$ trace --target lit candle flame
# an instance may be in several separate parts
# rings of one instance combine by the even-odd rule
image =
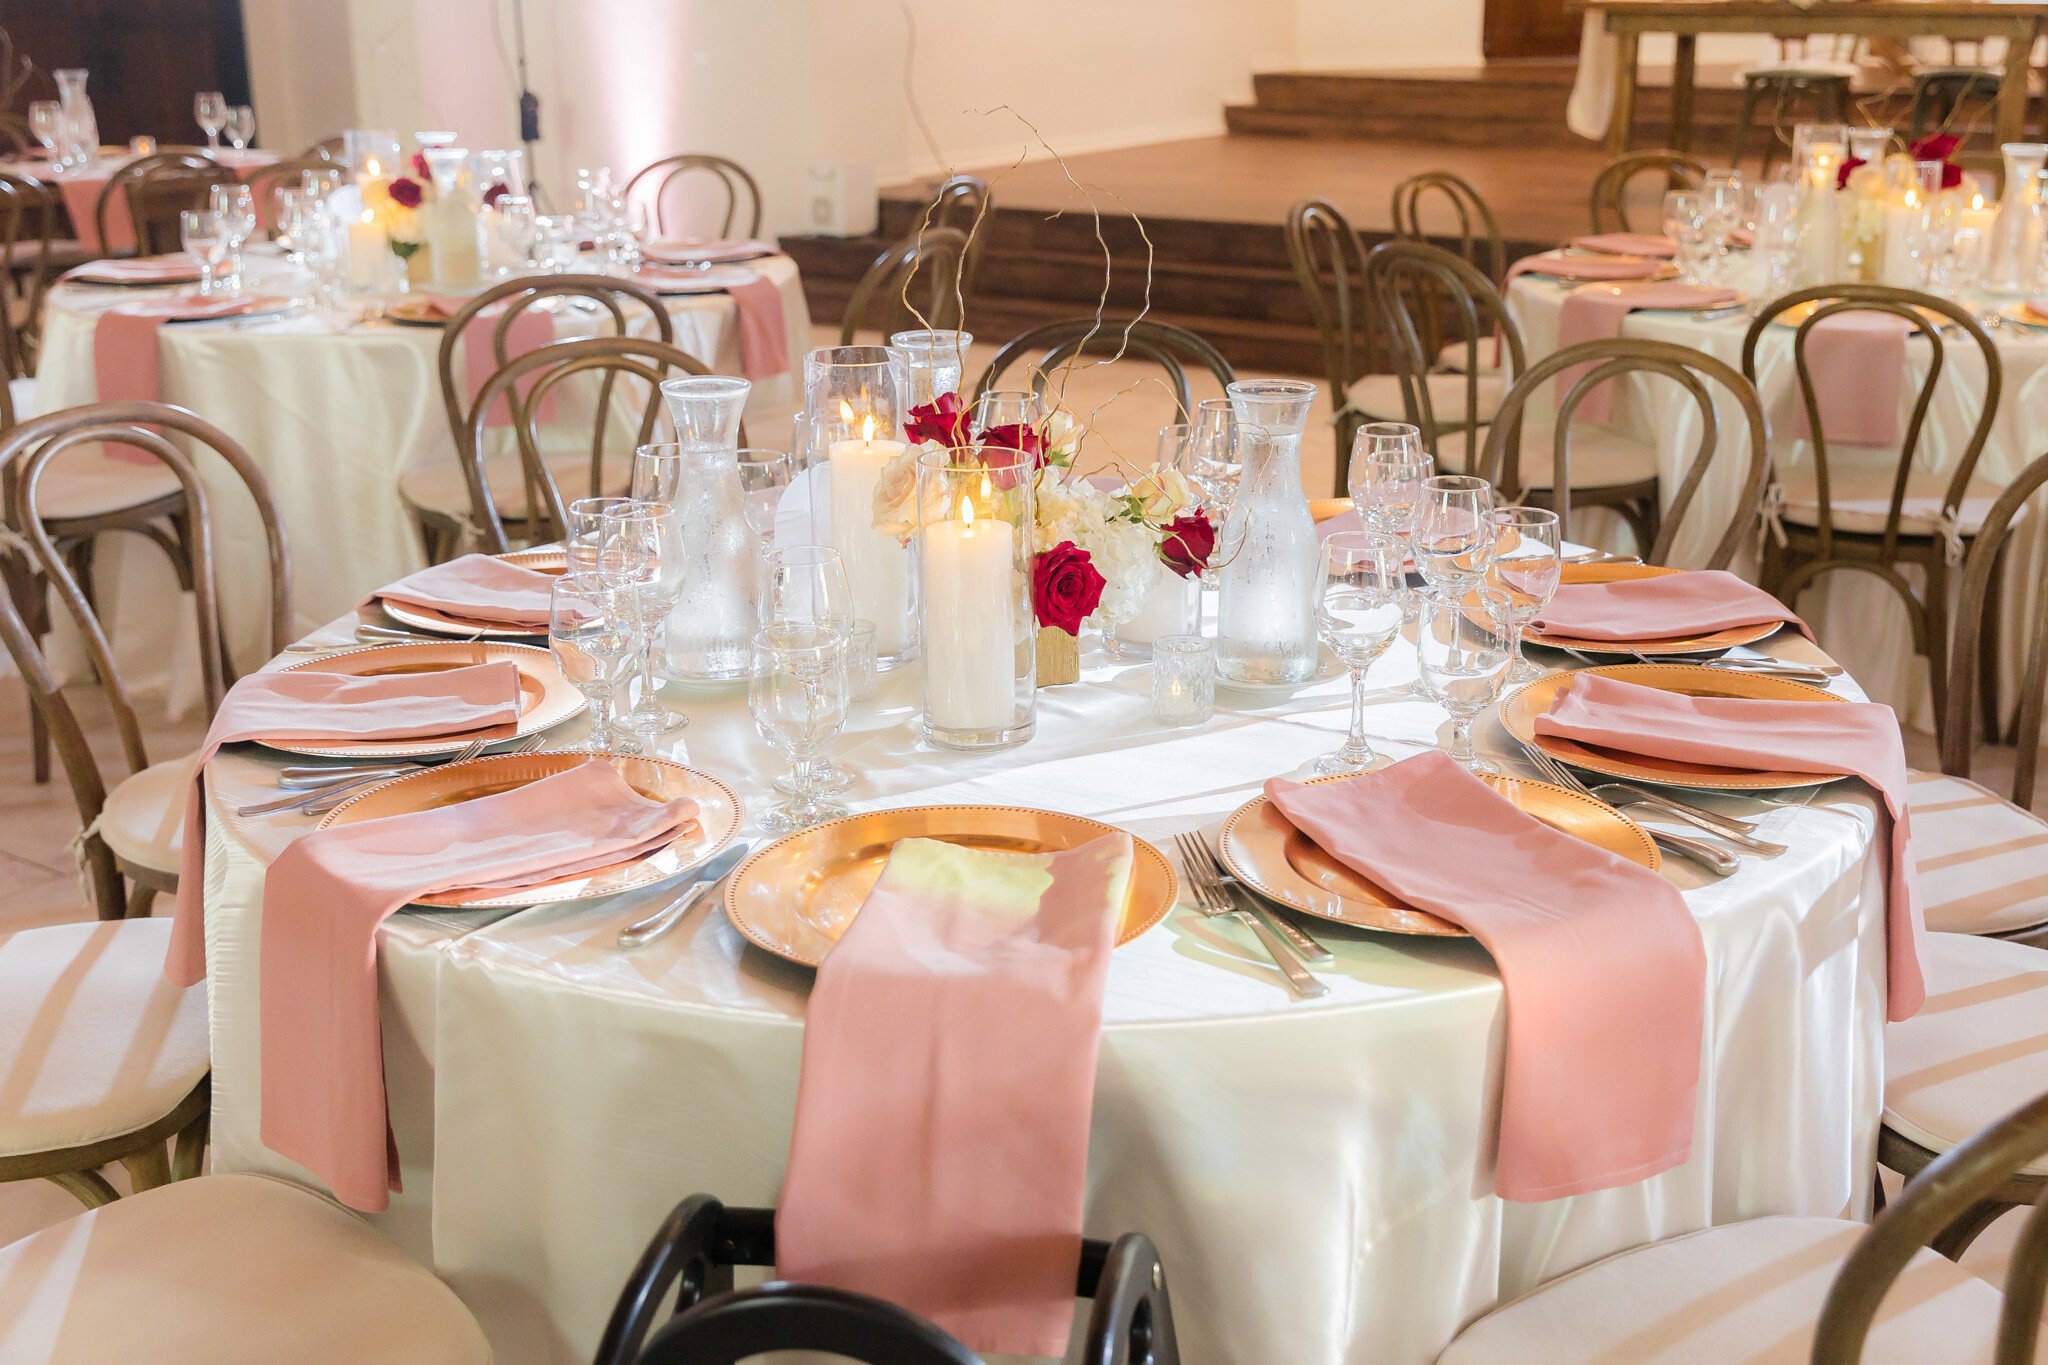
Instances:
[[[1980,191],[1973,194],[1970,207],[1974,210],[1983,210],[1987,204],[1984,196]]]
[[[366,176],[373,179],[378,177],[381,173],[381,165],[376,157],[366,157],[364,172]]]
[[[362,215],[360,220],[363,225],[370,226],[374,225],[375,218],[373,212],[369,210],[365,210]]]
[[[971,499],[962,499],[962,522],[965,527],[971,528],[974,522],[973,505]]]
[[[839,412],[842,421],[850,426],[854,418],[854,414],[850,405],[846,400],[842,399],[839,404]]]
[[[876,420],[872,414],[867,414],[862,420],[862,436],[863,442],[872,442],[876,429]]]

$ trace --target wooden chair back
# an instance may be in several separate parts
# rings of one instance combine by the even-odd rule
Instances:
[[[2048,454],[2031,462],[1995,499],[1967,553],[1953,635],[1945,714],[1938,719],[1942,771],[1968,779],[1973,768],[1975,707],[1980,703],[1980,679],[2000,668],[1996,649],[2001,630],[1988,628],[1990,614],[1998,609],[2001,576],[2007,572],[2012,534],[2027,505],[2048,481]],[[2016,644],[2021,668],[2018,703],[2014,724],[2015,760],[2011,800],[2031,810],[2037,793],[2045,701],[2048,697],[2048,593],[2037,583],[2032,588],[2033,608]]]
[[[0,277],[0,367],[10,379],[34,375],[43,299],[51,278],[51,249],[62,200],[54,188],[28,176],[0,173],[0,249],[12,268]]]
[[[1589,197],[1591,232],[1633,231],[1627,199],[1632,182],[1641,175],[1655,174],[1662,178],[1664,189],[1697,188],[1704,182],[1707,170],[1705,163],[1685,153],[1666,149],[1630,153],[1610,161],[1595,177]]]
[[[840,345],[852,345],[861,329],[878,331],[884,339],[898,331],[920,328],[954,329],[961,326],[971,283],[967,272],[968,235],[956,227],[934,226],[920,229],[880,253],[848,298],[840,330]]]
[[[1508,315],[1498,290],[1481,272],[1455,254],[1423,242],[1396,239],[1377,246],[1366,258],[1365,283],[1379,315],[1386,320],[1392,372],[1399,378],[1407,419],[1421,429],[1425,448],[1435,451],[1446,432],[1462,429],[1466,459],[1470,462],[1481,448],[1481,430],[1491,416],[1482,405],[1481,380],[1493,346],[1499,345],[1502,371],[1518,376],[1525,370],[1525,351],[1519,329]],[[1463,347],[1463,398],[1461,412],[1438,412],[1427,380],[1447,347]]]
[[[964,233],[967,239],[963,260],[962,290],[965,295],[972,296],[985,240],[984,222],[992,206],[991,192],[986,182],[971,174],[956,174],[944,181],[934,195],[926,226],[956,229]]]
[[[270,609],[266,654],[275,655],[290,638],[290,564],[286,539],[267,481],[248,453],[224,432],[185,409],[162,403],[130,402],[74,407],[23,422],[0,436],[0,470],[6,474],[6,523],[19,548],[8,552],[10,576],[31,575],[45,582],[78,633],[93,675],[114,719],[124,777],[150,764],[142,731],[109,638],[71,556],[60,550],[47,525],[40,490],[51,463],[66,452],[104,445],[152,456],[175,474],[184,494],[180,536],[150,536],[171,558],[181,585],[189,590],[196,620],[199,664],[209,712],[237,677],[222,636],[212,507],[221,481],[215,457],[246,491],[258,510],[267,552]],[[53,735],[85,827],[90,832],[110,787],[61,682],[13,605],[11,592],[0,595],[0,633],[28,685],[31,700]],[[120,918],[126,901],[116,859],[96,834],[87,833],[83,848],[101,918]]]
[[[973,397],[977,402],[983,392],[1002,387],[1001,378],[1010,367],[1038,352],[1036,359],[1028,361],[1031,388],[1042,396],[1054,383],[1054,373],[1083,355],[1148,361],[1162,369],[1175,401],[1174,423],[1191,421],[1195,404],[1186,370],[1191,363],[1207,371],[1222,390],[1237,379],[1233,366],[1209,342],[1188,329],[1147,319],[1114,320],[1089,317],[1052,322],[1029,330],[1002,346],[974,386]],[[1064,387],[1064,375],[1057,382]]]
[[[1398,237],[1426,242],[1457,241],[1456,253],[1499,287],[1507,269],[1506,248],[1495,215],[1477,190],[1467,181],[1449,171],[1432,171],[1409,177],[1395,186],[1392,198],[1392,220]],[[1430,230],[1432,223],[1455,222],[1455,236]],[[1441,209],[1431,211],[1440,200]]]
[[[669,235],[667,200],[670,189],[696,176],[695,183],[714,181],[723,192],[724,204],[717,237],[732,238],[737,224],[744,224],[744,232],[736,234],[750,239],[759,236],[762,213],[760,190],[753,176],[737,162],[717,155],[686,153],[664,157],[638,170],[626,183],[623,197],[630,203],[637,193],[648,206],[651,224],[656,234]]]
[[[1572,419],[1582,401],[1602,382],[1619,382],[1629,374],[1659,375],[1678,385],[1695,403],[1701,434],[1686,473],[1669,498],[1654,541],[1643,557],[1650,564],[1667,564],[1686,517],[1725,442],[1716,402],[1717,393],[1733,399],[1739,411],[1741,436],[1748,442],[1749,456],[1735,507],[1703,568],[1726,569],[1759,522],[1770,471],[1766,420],[1754,384],[1731,366],[1702,351],[1672,343],[1635,338],[1617,338],[1576,344],[1538,360],[1507,392],[1489,429],[1480,473],[1495,484],[1502,501],[1517,504],[1528,492],[1521,471],[1523,414],[1530,399],[1578,367],[1587,367],[1557,402],[1554,436],[1554,504],[1561,537],[1570,538]]]
[[[1348,455],[1354,429],[1364,418],[1347,407],[1346,394],[1350,386],[1368,371],[1375,351],[1369,335],[1373,307],[1365,281],[1365,251],[1362,241],[1339,209],[1327,199],[1313,198],[1292,205],[1283,224],[1290,261],[1319,340],[1325,377],[1330,386],[1333,410],[1337,413],[1337,457],[1340,467]]]
[[[95,229],[104,252],[111,208],[117,201],[124,204],[134,230],[137,254],[150,255],[179,249],[179,213],[208,207],[212,185],[237,183],[234,172],[201,153],[186,151],[166,151],[132,161],[117,169],[102,188],[95,205]]]
[[[341,135],[334,135],[314,142],[301,151],[296,159],[302,161],[310,160],[330,164],[340,164],[345,157],[346,139]]]
[[[11,113],[0,113],[0,145],[9,156],[26,156],[39,146],[32,135],[25,117]]]
[[[259,224],[266,228],[274,224],[275,206],[273,202],[277,190],[281,187],[297,188],[305,170],[332,169],[333,162],[313,156],[302,156],[279,161],[252,171],[245,178],[259,217]]]

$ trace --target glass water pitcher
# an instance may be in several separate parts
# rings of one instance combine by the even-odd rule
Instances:
[[[1318,541],[1301,480],[1301,445],[1315,386],[1304,381],[1238,381],[1228,387],[1242,463],[1242,479],[1219,538],[1218,675],[1224,682],[1255,686],[1291,685],[1309,681],[1316,674],[1318,641],[1313,609],[1318,571]]]
[[[694,376],[663,381],[661,391],[682,451],[673,488],[654,490],[679,510],[682,536],[689,549],[683,591],[667,622],[666,653],[669,677],[681,680],[730,680],[747,676],[751,667],[751,643],[760,623],[753,533],[749,528],[737,455],[740,419],[751,387],[747,380],[721,376]]]
[[[2004,163],[2004,187],[1987,254],[1982,287],[1991,293],[2016,294],[2030,293],[2034,287],[2043,240],[2043,205],[2040,180],[2044,165],[2048,163],[2048,143],[2007,143],[2001,147]]]

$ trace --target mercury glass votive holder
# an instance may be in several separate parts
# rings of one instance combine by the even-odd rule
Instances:
[[[1160,636],[1151,643],[1153,717],[1163,725],[1184,726],[1202,724],[1213,717],[1217,670],[1214,643],[1206,637],[1194,634]]]

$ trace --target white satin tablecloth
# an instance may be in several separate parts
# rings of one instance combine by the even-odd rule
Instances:
[[[1775,807],[1740,802],[1789,853],[1713,883],[1682,863],[1667,869],[1701,923],[1708,957],[1706,1030],[1695,1154],[1686,1166],[1638,1185],[1541,1205],[1505,1205],[1489,1192],[1504,1003],[1494,967],[1477,946],[1313,925],[1335,954],[1324,999],[1297,1003],[1236,923],[1214,924],[1185,908],[1113,956],[1094,1112],[1086,1228],[1097,1237],[1142,1228],[1163,1248],[1185,1359],[1221,1365],[1424,1365],[1467,1320],[1542,1280],[1646,1240],[1761,1214],[1855,1214],[1868,1192],[1881,1094],[1883,861],[1869,856],[1875,807],[1861,786],[1839,782]],[[406,911],[388,920],[381,939],[385,1065],[405,1189],[376,1223],[447,1279],[485,1325],[501,1365],[587,1361],[625,1274],[665,1212],[693,1191],[760,1206],[776,1202],[791,1124],[809,973],[753,949],[708,905],[657,944],[622,954],[616,932],[671,893],[660,889],[594,903],[487,916]],[[975,756],[923,749],[913,740],[916,671],[886,675],[833,753],[856,776],[855,804],[1016,803],[1098,817],[1153,839],[1218,823],[1274,773],[1292,773],[1336,743],[1346,719],[1346,683],[1331,677],[1286,700],[1223,694],[1213,723],[1167,731],[1149,717],[1149,669],[1111,665],[1091,649],[1081,683],[1040,692],[1036,738],[1010,753]],[[245,747],[214,766],[206,862],[216,1168],[309,1177],[259,1142],[258,924],[266,864],[307,818],[235,819],[230,809],[272,791],[273,756]],[[736,692],[670,691],[694,718],[671,753],[731,781],[757,809],[776,768]],[[1414,677],[1412,648],[1399,643],[1374,671],[1371,732],[1402,756],[1437,737],[1443,713],[1399,690]],[[1515,746],[1486,718],[1479,741],[1503,760]]]

